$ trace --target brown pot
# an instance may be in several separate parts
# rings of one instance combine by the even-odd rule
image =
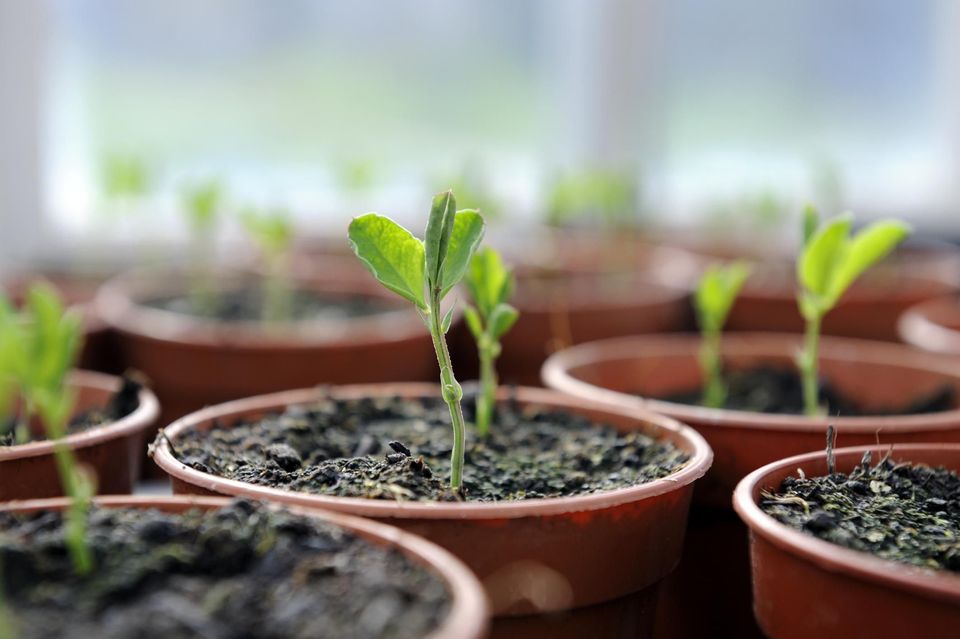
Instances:
[[[629,234],[616,236],[584,232],[554,231],[526,254],[517,254],[516,289],[511,302],[520,312],[518,321],[502,340],[503,349],[496,366],[502,382],[510,384],[540,385],[540,369],[549,354],[573,344],[626,335],[688,330],[693,326],[689,298],[700,264],[686,252],[653,246],[639,236]],[[456,367],[467,377],[475,377],[478,369],[476,346],[470,332],[464,326],[452,334],[451,341]]]
[[[479,582],[459,560],[443,549],[425,540],[392,527],[360,518],[308,508],[290,507],[291,511],[340,527],[372,543],[396,549],[410,559],[431,571],[443,580],[452,596],[451,608],[442,625],[424,639],[480,639],[485,636],[488,623],[489,609]],[[178,513],[194,508],[213,509],[226,505],[231,501],[225,498],[188,496],[150,497],[117,496],[97,498],[95,503],[101,507],[122,508],[158,509],[168,512]],[[62,510],[70,506],[67,499],[36,500],[0,505],[0,512],[26,513],[44,510]]]
[[[778,488],[783,479],[800,471],[809,476],[821,476],[827,473],[826,452],[812,452],[771,463],[753,472],[740,482],[733,497],[734,508],[749,528],[755,616],[766,634],[775,639],[874,637],[954,637],[960,625],[960,575],[900,564],[831,543],[785,526],[763,512],[757,504],[762,490]],[[835,450],[837,471],[848,472],[861,460],[864,451],[871,450],[875,461],[890,451],[896,461],[941,466],[960,472],[960,444],[917,444],[850,448]]]
[[[212,493],[247,496],[346,512],[390,523],[432,540],[460,557],[483,580],[496,615],[513,616],[576,608],[619,598],[654,586],[673,569],[679,556],[694,481],[705,473],[711,462],[711,450],[696,432],[670,419],[641,410],[625,411],[559,395],[542,389],[522,388],[500,394],[501,402],[515,395],[520,404],[569,411],[624,430],[641,429],[677,445],[692,455],[687,465],[669,477],[638,486],[582,496],[499,503],[415,503],[323,496],[253,485],[214,476],[185,466],[170,453],[184,431],[229,427],[239,419],[250,419],[322,397],[404,397],[412,400],[438,396],[437,385],[417,384],[335,387],[324,392],[310,389],[251,398],[198,411],[163,429],[166,436],[158,439],[152,457],[172,478],[175,493]]]
[[[902,340],[911,345],[929,351],[955,356],[960,354],[960,300],[954,296],[924,302],[911,308],[901,316],[898,327]]]
[[[714,450],[716,461],[707,476],[698,483],[684,557],[674,580],[665,585],[662,613],[677,630],[676,636],[696,636],[721,630],[740,636],[756,635],[749,609],[746,536],[742,524],[729,511],[730,495],[741,478],[758,467],[783,457],[823,448],[827,423],[836,425],[838,445],[862,445],[880,442],[960,441],[960,410],[910,416],[811,418],[799,415],[772,415],[698,407],[644,398],[666,396],[700,386],[701,378],[697,355],[701,339],[695,335],[665,335],[624,338],[580,345],[555,354],[545,364],[543,373],[546,386],[586,399],[603,401],[627,410],[649,410],[668,415],[699,430]],[[821,372],[855,400],[874,406],[908,401],[912,397],[948,382],[960,392],[960,371],[941,357],[894,344],[823,337],[821,344]],[[722,349],[725,365],[737,369],[761,363],[792,367],[801,339],[787,334],[725,334]],[[702,580],[703,568],[711,565],[726,578],[727,587],[720,594]],[[702,613],[692,616],[684,612],[692,602]]]
[[[97,491],[101,494],[126,494],[132,492],[136,480],[139,475],[147,431],[153,426],[159,411],[158,401],[151,391],[143,389],[139,396],[139,405],[134,412],[119,420],[68,436],[65,441],[74,452],[79,462],[90,466],[97,475]],[[64,495],[54,457],[54,443],[50,440],[41,440],[20,445],[0,447],[0,501],[54,497]],[[115,377],[88,371],[76,370],[69,375],[69,386],[77,392],[76,412],[107,405],[111,397],[120,387],[121,381]]]
[[[432,380],[438,376],[430,335],[411,305],[381,287],[371,278],[341,277],[335,266],[315,272],[300,285],[328,294],[361,294],[384,300],[395,309],[378,315],[338,322],[299,322],[267,330],[258,322],[227,323],[198,319],[182,314],[150,308],[139,302],[166,295],[184,294],[188,287],[182,272],[134,273],[115,279],[102,287],[95,301],[100,312],[115,329],[124,356],[129,365],[147,375],[162,404],[161,425],[204,406],[257,394],[321,384],[368,383],[402,380]],[[220,277],[222,286],[240,285],[250,275],[238,273]]]
[[[52,285],[62,297],[65,303],[79,309],[84,319],[83,329],[84,335],[83,344],[77,365],[83,369],[118,374],[123,371],[123,364],[117,355],[115,335],[92,303],[98,288],[107,276],[80,274],[63,271],[42,271],[36,273],[20,274],[5,280],[1,288],[8,294],[15,304],[22,304],[30,285],[38,281],[43,281]]]

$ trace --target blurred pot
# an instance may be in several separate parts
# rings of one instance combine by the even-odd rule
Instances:
[[[908,344],[929,351],[955,356],[960,355],[960,299],[953,296],[924,302],[910,308],[901,316],[898,327],[902,340]]]
[[[96,473],[98,494],[130,494],[140,471],[147,431],[153,426],[159,411],[157,399],[149,390],[140,390],[138,407],[122,419],[67,436],[64,440],[74,452],[78,462],[88,465]],[[0,446],[0,501],[30,499],[61,496],[63,492],[54,457],[54,443],[50,440],[39,440],[12,446]],[[68,384],[78,394],[74,414],[93,408],[105,407],[122,383],[119,378],[88,371],[76,370],[70,373]]]
[[[395,549],[414,562],[424,567],[436,575],[444,582],[452,600],[449,612],[441,625],[424,639],[481,639],[486,636],[489,612],[481,586],[463,564],[449,553],[436,545],[392,527],[355,517],[308,508],[286,507],[291,511],[343,529],[373,544]],[[231,502],[225,498],[185,496],[155,497],[119,496],[96,498],[96,506],[107,508],[157,509],[174,514],[197,508],[209,510],[225,506]],[[11,504],[0,504],[0,512],[28,513],[49,510],[65,510],[71,503],[65,499],[34,500]]]

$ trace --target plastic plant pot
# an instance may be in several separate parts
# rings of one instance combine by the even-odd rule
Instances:
[[[954,356],[960,355],[960,300],[956,297],[947,297],[921,303],[909,309],[901,316],[898,327],[901,339],[908,344],[929,351]]]
[[[960,623],[960,575],[905,565],[837,545],[785,526],[762,511],[758,505],[761,490],[777,490],[784,478],[800,471],[811,477],[828,474],[826,452],[813,452],[777,461],[752,472],[739,483],[733,497],[734,508],[749,528],[755,615],[764,632],[774,639],[870,637],[945,637],[955,635]],[[865,451],[870,450],[875,461],[890,452],[894,460],[960,470],[960,444],[914,444],[847,448],[834,450],[837,471],[848,472],[860,461]]]

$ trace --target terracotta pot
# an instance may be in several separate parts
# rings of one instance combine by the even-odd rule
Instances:
[[[77,366],[83,369],[118,374],[124,370],[123,362],[118,358],[115,335],[92,303],[98,288],[107,277],[62,271],[41,271],[36,273],[19,274],[5,280],[0,287],[8,294],[15,304],[22,304],[30,285],[38,281],[43,281],[52,285],[60,294],[66,304],[78,308],[83,315],[84,321],[84,340]]]
[[[68,436],[65,441],[74,451],[78,461],[91,467],[97,476],[97,489],[100,494],[125,494],[130,493],[139,474],[145,448],[146,432],[153,426],[159,411],[157,399],[150,391],[143,389],[139,396],[139,405],[134,412],[119,420]],[[63,493],[53,454],[54,444],[49,440],[39,440],[20,445],[0,447],[0,501],[62,496]],[[88,371],[77,370],[70,373],[69,384],[77,393],[76,412],[107,405],[122,383],[118,378]]]
[[[898,327],[902,340],[911,345],[926,350],[955,356],[960,354],[960,300],[952,296],[925,302],[910,308],[901,316]]]
[[[783,479],[802,470],[808,477],[827,474],[826,452],[812,452],[771,463],[753,472],[740,482],[733,497],[734,508],[750,529],[750,542],[755,614],[762,629],[773,639],[872,637],[954,637],[960,625],[960,575],[900,564],[834,544],[785,526],[763,512],[757,505],[761,490],[778,488]],[[864,451],[871,450],[875,461],[890,451],[896,461],[941,466],[960,472],[960,444],[917,444],[850,448],[835,450],[837,471],[848,472],[861,460]]]
[[[436,545],[395,528],[360,518],[301,507],[285,507],[285,509],[340,527],[374,544],[396,549],[414,562],[424,567],[442,579],[452,597],[451,608],[442,625],[424,639],[480,639],[485,636],[488,623],[489,609],[479,582],[457,558]],[[231,500],[220,497],[198,497],[194,496],[150,497],[117,496],[96,498],[96,504],[102,507],[117,508],[159,509],[167,512],[178,513],[194,508],[213,509],[227,505]],[[0,504],[0,511],[24,513],[46,510],[62,510],[68,507],[69,501],[65,499],[51,499]]]
[[[730,495],[742,476],[763,465],[786,456],[823,448],[828,423],[836,426],[838,445],[860,445],[878,442],[960,441],[960,410],[910,416],[813,418],[797,415],[772,415],[697,407],[645,398],[663,396],[699,387],[701,380],[697,354],[701,338],[695,335],[663,335],[613,339],[576,346],[551,356],[543,368],[544,381],[548,386],[581,398],[606,402],[626,410],[651,410],[677,419],[701,432],[715,452],[715,462],[707,476],[697,484],[690,528],[680,568],[664,586],[660,613],[675,636],[693,637],[717,632],[740,637],[759,636],[750,615],[746,535],[743,526],[729,510]],[[960,392],[960,369],[940,357],[895,344],[823,337],[821,344],[821,372],[854,399],[872,407],[903,402],[946,383]],[[722,357],[730,368],[747,368],[762,363],[792,368],[801,338],[785,334],[725,334]],[[707,568],[726,577],[722,593],[704,583],[702,576]],[[698,615],[688,615],[690,605],[701,611]]]
[[[483,580],[496,615],[514,616],[576,608],[611,600],[655,586],[676,564],[682,543],[693,483],[706,472],[713,456],[700,435],[670,419],[641,410],[624,411],[534,388],[512,389],[521,406],[529,405],[568,411],[625,430],[641,429],[658,438],[672,442],[692,455],[686,466],[669,477],[638,486],[582,496],[496,503],[417,503],[323,496],[247,484],[203,473],[182,464],[171,453],[182,433],[193,430],[206,431],[215,425],[228,428],[238,420],[251,419],[325,396],[348,398],[399,396],[413,400],[438,397],[437,385],[399,384],[392,385],[335,387],[324,392],[311,389],[252,398],[198,411],[165,428],[153,451],[154,460],[171,476],[175,493],[215,493],[248,496],[336,510],[388,522],[432,540],[459,556]],[[515,395],[503,391],[500,401]]]
[[[496,367],[503,383],[539,386],[541,365],[550,354],[572,344],[625,335],[687,330],[694,326],[689,298],[700,264],[685,252],[655,247],[636,235],[612,236],[594,233],[553,232],[543,243],[516,259],[516,290],[511,302],[520,312],[518,321],[502,340],[503,350]],[[477,376],[478,363],[474,339],[465,326],[451,334],[451,344],[456,368],[466,377]]]
[[[142,302],[167,295],[185,294],[187,287],[184,274],[172,272],[133,273],[111,281],[100,289],[96,302],[99,311],[116,330],[123,355],[130,366],[146,373],[163,406],[160,422],[164,424],[201,407],[252,395],[320,384],[367,383],[403,380],[432,380],[438,376],[430,335],[410,304],[381,287],[371,278],[351,278],[333,267],[318,269],[300,282],[300,286],[332,295],[362,294],[386,302],[393,310],[372,316],[336,322],[298,322],[268,330],[258,322],[228,323],[198,319],[182,314],[146,307]],[[222,286],[241,286],[249,275],[240,273],[220,276]]]

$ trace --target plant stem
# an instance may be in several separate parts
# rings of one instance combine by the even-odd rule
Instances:
[[[477,400],[476,423],[478,435],[484,438],[488,433],[492,418],[497,383],[497,377],[494,362],[493,348],[483,345],[479,350],[480,368],[480,392]]]
[[[89,548],[86,543],[86,517],[90,498],[89,491],[82,477],[72,450],[64,441],[65,431],[65,424],[61,423],[49,430],[54,440],[54,453],[55,461],[65,493],[71,501],[67,514],[67,526],[66,541],[76,572],[80,575],[88,574],[92,570],[93,562]]]
[[[819,379],[818,366],[818,352],[820,331],[822,316],[817,315],[807,318],[803,351],[798,362],[802,377],[802,384],[805,414],[809,416],[816,416],[820,413],[818,386]]]
[[[450,487],[455,491],[460,491],[462,483],[462,472],[464,460],[465,425],[460,402],[462,398],[462,389],[454,376],[452,365],[441,324],[440,290],[433,290],[431,298],[430,311],[430,330],[440,369],[440,377],[443,399],[447,404],[450,412],[453,431],[453,447],[451,455],[451,470]]]
[[[721,335],[719,331],[709,331],[704,333],[700,353],[700,361],[704,376],[704,384],[702,400],[703,405],[712,408],[719,408],[724,405],[726,398],[726,388],[722,377],[720,345]]]

